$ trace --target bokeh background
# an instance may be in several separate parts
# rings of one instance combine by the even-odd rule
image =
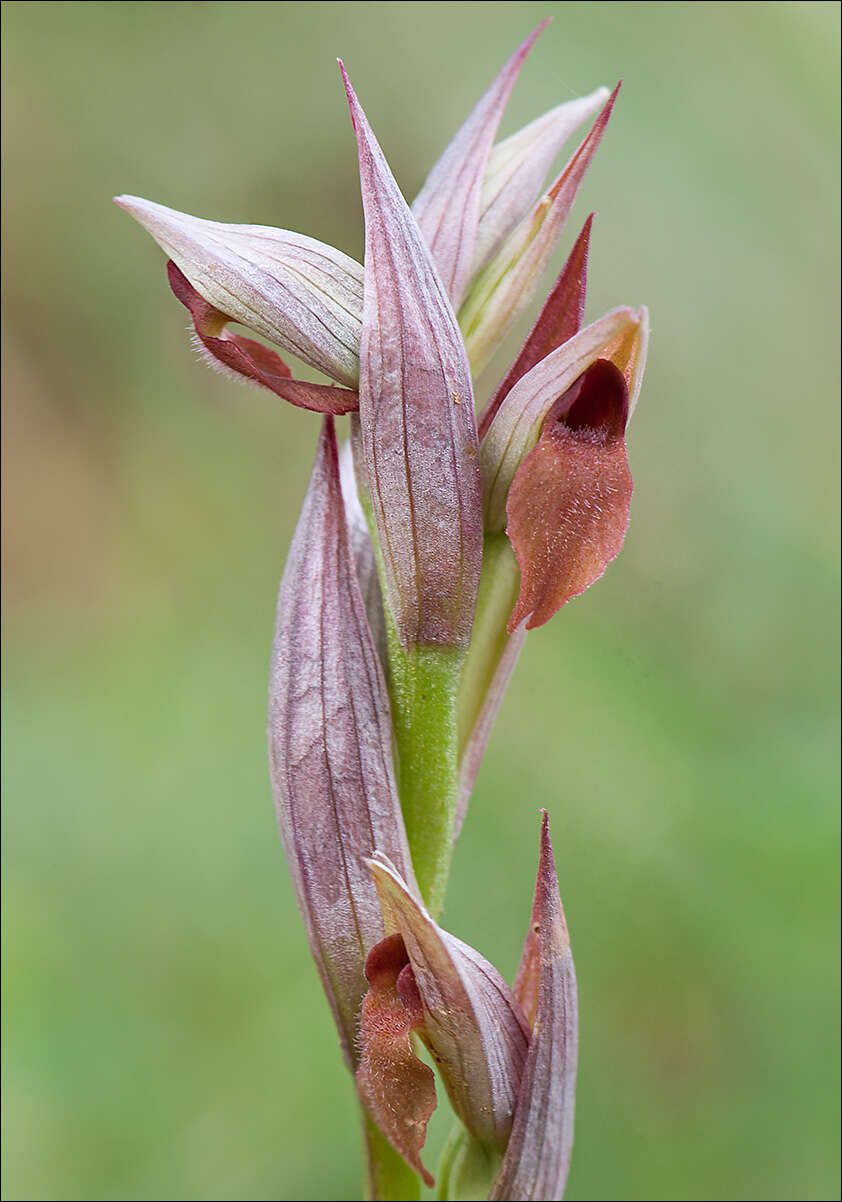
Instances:
[[[536,859],[539,805],[550,808],[580,981],[583,1021],[577,1139],[568,1199],[837,1199],[837,495],[838,5],[827,3],[7,3],[3,5],[5,502],[4,1198],[13,1199],[343,1199],[358,1196],[360,1166],[354,1101],[298,918],[274,822],[265,763],[265,680],[277,583],[309,471],[318,420],[196,364],[156,246],[108,198],[131,191],[206,217],[289,226],[362,256],[362,224],[352,135],[334,59],[341,52],[403,189],[409,196],[509,51],[547,13],[554,15],[520,79],[502,130],[507,133],[559,101],[625,77],[620,101],[557,257],[557,267],[589,209],[598,210],[591,260],[590,318],[616,303],[649,303],[654,321],[648,375],[629,441],[637,493],[626,551],[596,588],[531,637],[492,740],[455,862],[445,922],[511,975],[524,933]],[[446,1115],[434,1123],[433,1146],[447,1133]]]

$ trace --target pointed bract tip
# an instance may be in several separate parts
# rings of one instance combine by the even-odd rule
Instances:
[[[610,93],[597,119],[592,133],[597,132],[600,137],[613,111],[614,106],[622,85],[621,79]]]
[[[143,215],[147,214],[150,208],[154,207],[153,203],[139,197],[128,194],[121,194],[112,198],[113,202],[119,207],[143,224]]]
[[[365,115],[351,82],[343,61],[339,58],[337,61],[340,69],[349,107],[353,130],[355,134],[359,133],[361,119],[364,130],[366,121]]]
[[[339,67],[347,97],[351,111],[353,121],[355,108],[360,106],[343,61],[341,58],[337,58],[337,63]]]
[[[545,868],[550,865],[554,871],[554,856],[551,839],[550,830],[550,823],[548,811],[544,808],[540,809],[541,819],[540,845],[539,860],[539,868],[542,864]]]
[[[600,141],[611,114],[622,84],[621,79],[609,94],[605,103],[584,141],[575,154],[572,162],[576,160],[585,148]]]
[[[129,194],[122,194],[113,198],[115,203],[132,217],[150,233],[155,240],[159,241],[159,235],[170,234],[178,227],[195,220],[185,214],[153,201]]]
[[[113,202],[123,209],[133,214],[138,210],[144,210],[148,208],[157,207],[154,203],[143,198],[129,194],[121,194],[112,198]]]
[[[553,18],[549,16],[542,20],[539,24],[524,40],[517,48],[507,61],[506,65],[503,69],[504,72],[513,67],[518,71],[538,38]]]
[[[546,808],[541,808],[540,812],[541,818],[541,827],[539,841],[539,871],[550,869],[555,873],[555,865],[554,854],[551,839],[549,814]]]
[[[552,21],[552,16],[547,16],[541,21],[522,43],[516,54],[525,56],[532,47],[537,39]]]
[[[603,108],[599,118],[604,123],[610,116],[622,85],[623,80],[620,80],[610,93]]]

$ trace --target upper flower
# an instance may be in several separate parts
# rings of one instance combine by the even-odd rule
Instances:
[[[611,357],[609,342],[628,334],[627,309],[592,332],[584,355],[561,350],[579,326],[584,298],[584,249],[555,289],[533,333],[480,421],[481,456],[474,416],[471,367],[476,375],[536,288],[609,117],[616,94],[600,88],[587,97],[563,104],[495,146],[494,137],[518,72],[542,25],[512,55],[432,170],[410,212],[349,84],[348,92],[359,148],[366,230],[366,268],[338,250],[288,230],[205,221],[132,196],[117,201],[149,231],[168,255],[170,286],[193,318],[198,344],[212,363],[253,381],[301,407],[338,414],[359,410],[364,489],[377,529],[386,600],[402,643],[468,646],[480,571],[483,522],[479,499],[482,491],[485,530],[505,528],[507,499],[519,466],[538,442],[548,405],[535,402],[534,392],[562,385],[554,400],[598,357]],[[520,619],[541,589],[564,601],[571,589],[535,584],[535,564],[547,542],[529,548],[516,512],[509,528],[528,587],[517,610]],[[229,321],[244,325],[329,376],[330,385],[294,380],[282,357],[265,345],[227,330]],[[540,192],[547,167],[578,124],[600,109],[594,127],[547,191]],[[533,508],[523,483],[548,456],[532,457],[516,491],[515,507],[529,527]],[[572,573],[580,583],[617,551],[616,532],[590,557],[591,569]],[[546,618],[553,605],[548,599],[531,607],[530,625]],[[575,541],[555,536],[556,550]]]

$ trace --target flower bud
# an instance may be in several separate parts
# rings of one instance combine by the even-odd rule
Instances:
[[[475,273],[476,246],[481,218],[481,196],[485,187],[486,165],[499,123],[526,55],[547,23],[548,18],[527,38],[508,60],[433,168],[411,208],[431,252],[454,307],[458,308],[470,279]]]
[[[459,318],[473,371],[480,374],[500,340],[516,320],[531,297],[557,243],[586,171],[603,135],[619,88],[618,84],[589,133],[552,186],[519,223],[474,283],[459,312]]]
[[[471,275],[475,276],[483,269],[518,223],[526,216],[538,200],[549,168],[561,148],[576,129],[603,106],[609,97],[608,88],[600,87],[587,96],[569,101],[556,107],[493,147],[488,157],[480,198],[480,216]]]

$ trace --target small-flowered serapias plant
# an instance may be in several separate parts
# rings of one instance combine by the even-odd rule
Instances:
[[[269,706],[270,765],[279,825],[307,935],[361,1104],[370,1198],[413,1199],[434,1179],[421,1160],[427,1125],[436,1104],[435,1073],[418,1054],[424,1044],[459,1119],[437,1175],[439,1198],[561,1199],[571,1155],[577,1050],[577,988],[545,812],[541,828],[537,880],[520,967],[511,988],[488,960],[438,925],[451,857],[489,733],[527,630],[543,623],[600,577],[624,541],[632,489],[625,448],[625,428],[641,386],[648,336],[647,310],[618,307],[583,328],[590,216],[522,348],[478,418],[473,382],[539,285],[617,96],[603,89],[555,108],[504,141],[494,137],[516,78],[540,28],[509,59],[434,167],[413,206],[407,206],[343,68],[357,147],[365,222],[364,265],[309,237],[277,228],[213,223],[131,196],[117,200],[165,249],[171,289],[191,315],[198,346],[210,362],[323,416],[313,472],[281,584],[272,654]],[[325,374],[324,384],[296,380],[275,350],[227,329],[231,321],[245,326]],[[544,179],[562,145],[588,117],[595,123],[547,190]],[[337,447],[337,420],[345,418],[344,448]]]

